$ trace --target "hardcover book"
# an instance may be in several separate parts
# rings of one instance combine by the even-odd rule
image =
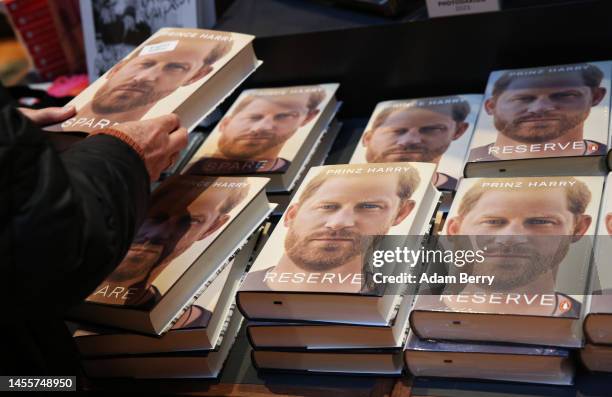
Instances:
[[[308,156],[318,146],[321,136],[331,121],[337,110],[335,94],[339,84],[322,84],[316,85],[247,90],[240,95],[194,156],[187,168],[186,173],[201,175],[243,175],[264,174],[272,179],[268,191],[291,191],[298,174],[308,160]]]
[[[580,350],[580,358],[585,367],[590,371],[607,372],[612,372],[612,346],[604,345],[596,345],[588,343]]]
[[[404,355],[406,368],[413,376],[462,378],[563,385],[573,384],[574,367],[569,350],[549,347],[485,343],[465,343],[424,340],[418,338],[414,333],[410,332]]]
[[[419,238],[427,233],[431,217],[437,206],[440,194],[432,185],[436,165],[429,163],[374,163],[370,164],[333,165],[311,168],[288,208],[249,272],[237,296],[238,307],[248,320],[299,320],[388,326],[401,297],[398,293],[384,293],[386,286],[373,280],[374,269],[370,256],[373,247],[385,236],[397,236]]]
[[[158,31],[131,52],[69,103],[77,108],[77,115],[48,129],[56,131],[69,131],[87,134],[99,129],[130,121],[147,119],[175,112],[180,117],[182,125],[191,131],[201,121],[238,85],[261,64],[256,58],[252,46],[253,36],[235,33],[197,29],[163,28]]]
[[[178,175],[163,182],[153,193],[152,203],[145,221],[139,230],[125,258],[116,269],[73,313],[77,318],[94,323],[152,334],[159,334],[169,329],[174,318],[189,305],[201,286],[240,248],[268,215],[272,211],[265,195],[266,178],[226,177],[205,177]]]
[[[257,237],[253,236],[231,261],[217,269],[218,276],[214,277],[201,287],[203,291],[192,304],[176,321],[170,330],[160,337],[127,332],[121,330],[101,327],[88,324],[67,323],[82,357],[163,353],[200,350],[212,350],[217,346],[225,320],[229,314],[238,287],[248,263]]]
[[[337,352],[329,351],[304,352],[286,351],[259,351],[253,350],[251,354],[252,363],[257,370],[264,371],[325,374],[341,374],[387,376],[400,376],[404,365],[401,353],[392,351],[379,351],[373,350],[368,352],[356,351],[341,351]]]
[[[587,286],[593,248],[593,238],[597,221],[604,177],[523,177],[519,178],[469,178],[462,181],[446,221],[441,239],[452,252],[472,252],[475,259],[470,264],[454,262],[430,265],[428,285],[433,293],[419,292],[410,319],[411,328],[418,337],[428,339],[505,342],[567,347],[580,347],[582,343],[583,300]]]
[[[247,336],[252,347],[257,350],[280,350],[284,349],[309,351],[314,349],[323,350],[334,350],[395,349],[404,347],[409,313],[412,307],[414,296],[406,294],[396,307],[389,323],[384,326],[378,326],[347,324],[336,324],[288,322],[249,322],[247,328]]]
[[[531,68],[495,71],[491,73],[471,146],[464,174],[468,177],[569,175],[596,175],[605,173],[605,156],[607,151],[610,98],[610,75],[612,63],[608,62],[591,62],[579,64],[547,66]]]
[[[409,161],[437,163],[437,170],[433,184],[440,190],[454,191],[458,181],[461,177],[467,151],[482,99],[482,95],[456,95],[458,96],[437,97],[389,101],[378,103],[351,158],[350,163],[375,163]]]
[[[587,312],[584,324],[585,338],[592,344],[612,344],[612,271],[609,260],[612,256],[612,243],[611,239],[612,233],[612,174],[608,174],[599,220],[595,248],[595,252],[587,303]]]
[[[238,334],[243,319],[240,313],[232,308],[225,320],[218,345],[212,350],[169,353],[93,358],[86,358],[82,360],[83,370],[88,377],[95,378],[124,378],[147,379],[164,379],[177,378],[181,379],[196,378],[214,378],[218,377]]]

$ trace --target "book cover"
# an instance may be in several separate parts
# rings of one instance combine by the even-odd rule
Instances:
[[[475,162],[574,156],[592,156],[605,155],[607,150],[607,127],[609,123],[611,62],[591,62],[577,64],[494,71],[490,75],[471,146],[468,161]]]
[[[241,213],[244,208],[261,192],[267,182],[265,178],[213,177],[201,177],[181,175],[164,181],[153,193],[152,203],[147,216],[125,258],[116,269],[85,301],[107,305],[136,307],[145,311],[159,302],[162,298],[187,270]]]
[[[181,331],[193,329],[201,329],[207,327],[218,302],[222,289],[228,279],[233,261],[217,270],[218,276],[206,283],[204,291],[182,314],[176,321],[165,336],[171,335],[176,331]],[[70,322],[69,325],[73,338],[81,339],[92,336],[121,335],[123,331],[88,324],[84,325]],[[126,334],[127,338],[147,338],[151,340],[159,340],[159,338],[151,336],[143,336],[139,334]]]
[[[603,185],[603,177],[524,177],[520,178],[468,178],[461,182],[444,227],[443,238],[453,250],[468,249],[474,251],[477,259],[469,265],[448,264],[447,274],[430,273],[430,280],[439,278],[439,294],[422,294],[417,297],[415,311],[442,311],[462,313],[480,313],[580,319],[591,261],[592,249]]]
[[[435,165],[427,163],[386,163],[382,164],[369,164],[331,165],[311,168],[273,233],[248,273],[240,291],[270,291],[363,294],[373,294],[377,286],[371,281],[372,267],[368,255],[377,239],[385,235],[421,235],[423,228],[421,217],[431,205],[426,194],[431,186]]]
[[[453,96],[387,101],[379,103],[376,107],[351,158],[350,163],[377,163],[407,161],[429,162],[437,164],[437,170],[433,184],[440,190],[455,190],[457,183],[462,174],[465,158],[482,100],[482,95],[457,95]]]
[[[320,85],[285,87],[247,90],[243,91],[194,156],[188,167],[188,173],[208,175],[255,174],[264,173],[282,173],[287,171],[310,135],[321,131],[314,131],[320,118],[324,116],[325,110],[334,97],[339,84],[320,84]]]
[[[76,107],[77,115],[48,129],[54,130],[91,132],[98,129],[111,127],[119,123],[136,120],[147,119],[174,112],[183,118],[180,110],[189,111],[180,107],[244,49],[251,44],[253,36],[227,32],[194,29],[162,28],[115,65],[68,104]],[[198,118],[192,110],[186,120],[182,120],[186,128],[191,129],[197,124]],[[211,109],[207,109],[203,104],[199,104],[202,109],[198,113],[199,118],[203,118]],[[208,91],[207,95],[214,98],[226,96],[229,91],[222,95]]]

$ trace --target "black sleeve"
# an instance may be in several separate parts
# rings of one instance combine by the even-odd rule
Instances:
[[[43,307],[63,310],[81,301],[116,267],[125,254],[138,227],[143,221],[149,201],[149,177],[143,162],[132,148],[117,138],[104,135],[96,135],[79,142],[60,156],[37,127],[12,106],[6,90],[0,86],[0,242],[2,292],[12,309]]]

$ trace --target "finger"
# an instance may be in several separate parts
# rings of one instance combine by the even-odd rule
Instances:
[[[164,132],[169,133],[175,130],[180,127],[180,121],[179,117],[175,114],[169,114],[148,120],[152,123],[157,126],[160,130]]]
[[[45,125],[57,123],[65,120],[72,116],[76,113],[76,109],[72,106],[64,108],[65,107],[51,107],[38,110],[34,110],[29,116],[32,120],[32,121],[39,125]]]
[[[187,146],[188,142],[188,133],[186,128],[182,127],[170,133],[169,138],[168,149],[168,153],[173,153],[178,152]]]

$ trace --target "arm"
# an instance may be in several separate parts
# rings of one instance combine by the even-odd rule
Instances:
[[[131,147],[115,137],[99,135],[88,138],[72,147],[60,157],[46,140],[39,128],[13,107],[5,90],[0,87],[0,213],[1,224],[0,253],[2,259],[3,289],[14,309],[41,303],[50,308],[63,309],[82,300],[122,259],[138,226],[142,222],[149,201],[149,176],[142,160]]]
[[[138,225],[142,222],[149,198],[149,178],[142,160],[128,145],[113,137],[101,135],[89,138],[75,145],[60,158],[37,127],[13,107],[3,89],[0,116],[0,160],[2,176],[0,180],[0,209],[6,245],[2,247],[3,268],[3,288],[14,306],[44,305],[50,308],[63,309],[83,299],[119,262],[124,255]]]

